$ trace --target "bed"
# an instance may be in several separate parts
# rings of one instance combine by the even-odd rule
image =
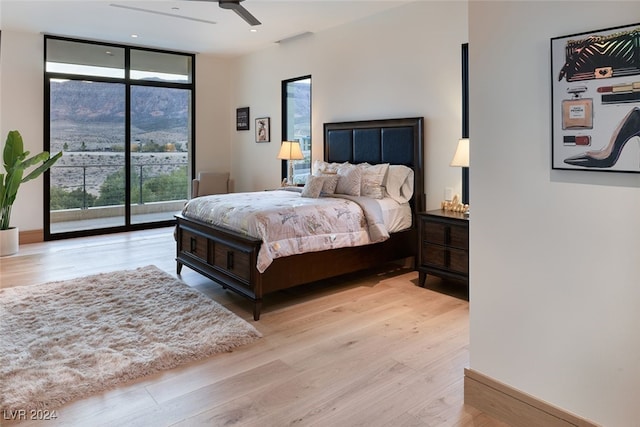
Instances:
[[[184,265],[213,280],[253,302],[253,317],[256,322],[260,318],[263,296],[272,292],[345,274],[376,267],[382,264],[417,256],[417,212],[424,210],[425,199],[423,177],[423,117],[411,118],[324,123],[324,163],[379,164],[403,165],[413,170],[413,195],[409,203],[413,220],[410,227],[402,231],[391,233],[388,239],[381,242],[359,246],[301,253],[272,259],[267,268],[258,268],[259,253],[264,240],[189,216],[184,212],[176,216],[176,259],[178,276]]]

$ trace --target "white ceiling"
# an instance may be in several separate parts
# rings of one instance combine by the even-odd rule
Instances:
[[[284,1],[258,0],[245,0],[241,4],[263,24],[252,27],[233,11],[221,9],[215,1],[196,1],[178,0],[172,1],[132,0],[0,0],[0,30],[36,32],[69,37],[112,42],[181,51],[225,55],[238,55],[261,49],[278,41],[308,32],[313,33],[370,16],[410,2],[406,0],[372,1],[306,0]],[[256,33],[250,32],[251,28],[257,29]],[[153,12],[145,12],[136,9],[144,9]],[[137,34],[138,38],[132,38],[131,34]]]

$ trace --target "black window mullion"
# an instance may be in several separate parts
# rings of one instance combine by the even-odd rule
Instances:
[[[125,105],[125,167],[125,227],[131,227],[131,216],[132,212],[131,205],[131,163],[132,165],[131,156],[131,92],[130,69],[130,48],[126,47],[125,50]]]
[[[51,77],[44,72],[44,101],[43,124],[43,149],[46,151],[50,151],[50,104],[51,100],[50,91],[50,81]],[[51,203],[50,190],[50,171],[46,171],[43,175],[43,198],[44,240],[49,240],[51,235],[50,224],[50,207]],[[44,47],[43,68],[46,68],[47,48],[47,44],[45,40]]]

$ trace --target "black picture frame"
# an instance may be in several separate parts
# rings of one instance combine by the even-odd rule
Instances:
[[[551,38],[551,57],[552,169],[571,170],[640,173],[639,144],[632,143],[640,138],[640,23],[614,27]]]
[[[236,130],[239,131],[246,130],[250,130],[250,107],[240,107],[242,108],[237,108],[236,113]]]
[[[255,118],[255,139],[256,143],[270,142],[270,118],[268,117]]]

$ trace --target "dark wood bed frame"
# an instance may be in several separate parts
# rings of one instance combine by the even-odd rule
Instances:
[[[177,272],[179,276],[183,265],[188,267],[253,301],[253,320],[259,320],[263,296],[274,291],[375,267],[384,263],[417,256],[417,213],[425,208],[423,157],[424,128],[423,117],[411,118],[329,123],[324,123],[324,153],[326,162],[377,163],[403,164],[414,169],[414,196],[411,203],[414,218],[412,228],[391,235],[388,240],[375,244],[307,253],[275,259],[262,274],[256,269],[257,253],[263,241],[235,232],[176,214]]]

